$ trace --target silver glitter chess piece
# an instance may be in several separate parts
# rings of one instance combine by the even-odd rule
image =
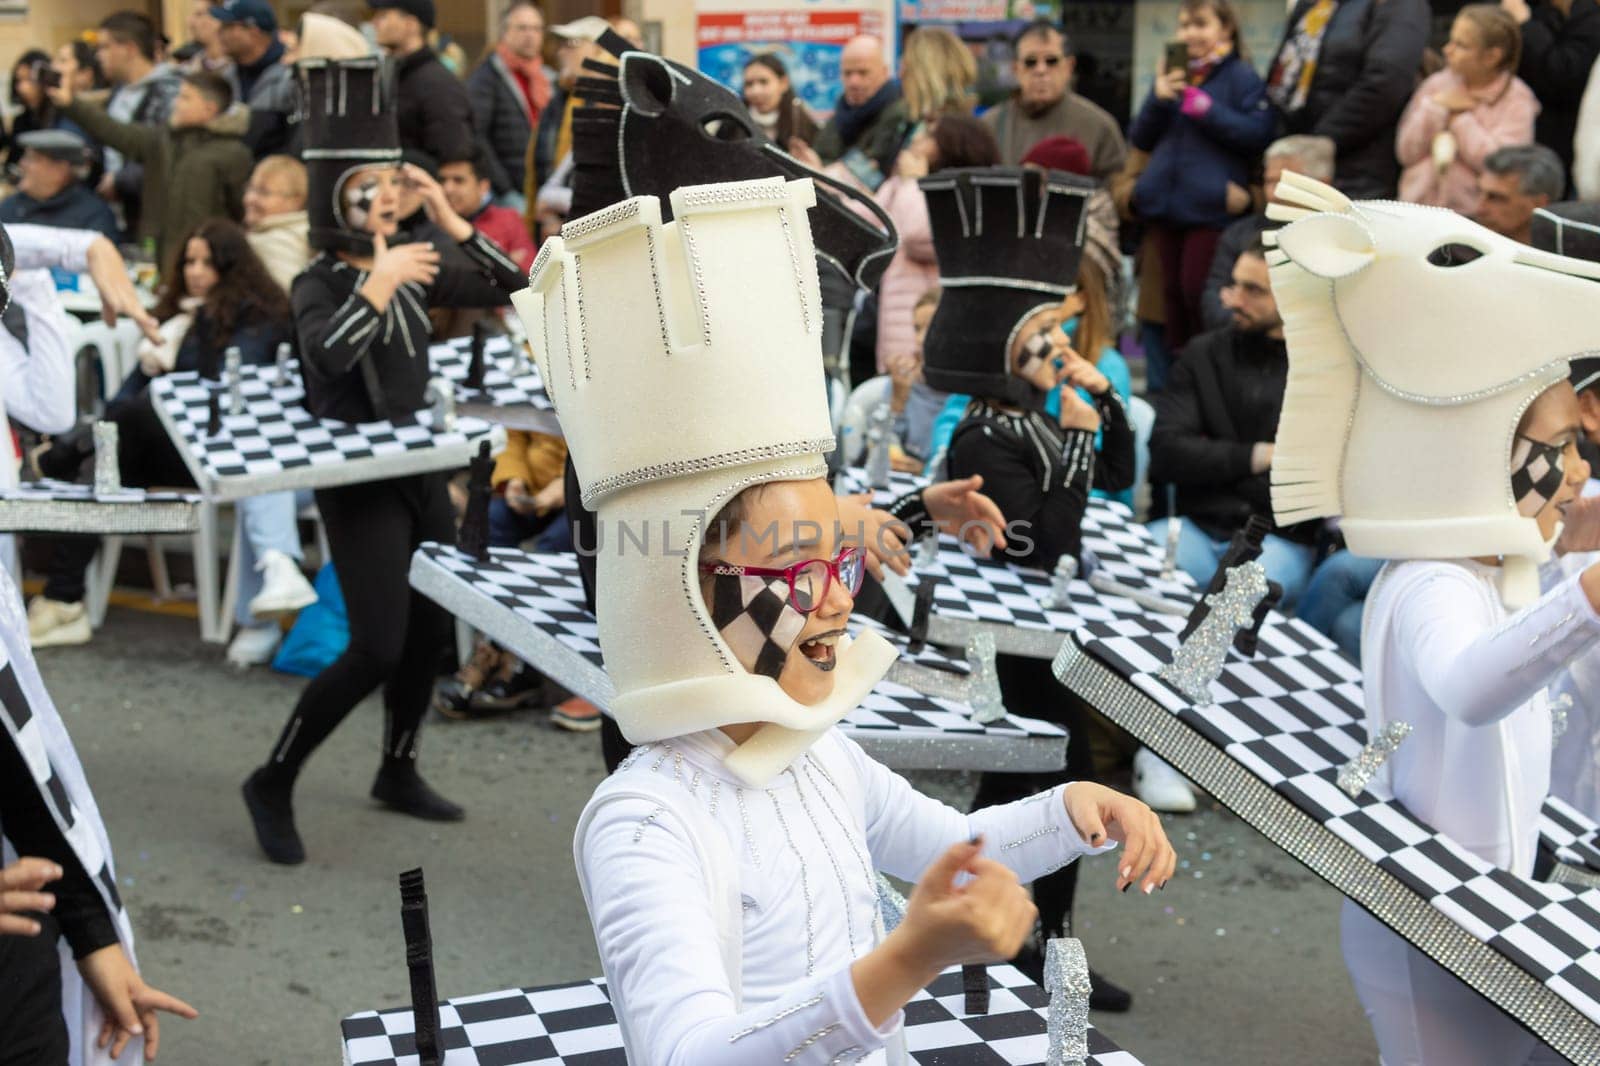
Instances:
[[[1336,778],[1337,786],[1353,798],[1358,797],[1381,767],[1411,733],[1413,728],[1410,722],[1390,721],[1379,734],[1363,747],[1359,753],[1340,768]]]
[[[1161,580],[1170,581],[1175,579],[1177,566],[1177,555],[1182,529],[1182,518],[1174,516],[1169,519],[1166,534],[1162,568],[1160,574]]]
[[[1090,980],[1086,957],[1081,941],[1071,938],[1054,938],[1047,942],[1044,966],[1044,987],[1050,998],[1047,1019],[1047,1049],[1046,1066],[1084,1066],[1088,1056],[1087,1036],[1090,990]]]
[[[1061,555],[1052,574],[1050,591],[1046,601],[1043,605],[1046,609],[1067,610],[1071,605],[1071,585],[1078,573],[1078,561],[1070,555]]]
[[[230,416],[240,416],[243,412],[242,383],[242,353],[238,346],[229,346],[224,352],[224,371],[228,393],[228,412]]]
[[[968,696],[967,701],[973,710],[973,720],[981,724],[988,724],[1002,719],[1006,715],[995,663],[995,641],[991,633],[978,633],[970,637],[966,646],[966,656],[969,667]]]
[[[1198,707],[1208,706],[1213,703],[1210,686],[1222,670],[1237,631],[1252,625],[1255,608],[1268,593],[1267,580],[1264,569],[1258,562],[1250,561],[1228,570],[1223,590],[1204,598],[1209,612],[1194,632],[1176,649],[1172,661],[1158,672],[1158,676],[1172,685]]]
[[[876,489],[888,488],[890,483],[891,465],[891,453],[893,416],[888,403],[880,403],[874,407],[869,415],[867,437],[866,475],[870,487]]]
[[[275,374],[274,385],[283,386],[289,384],[289,365],[292,354],[292,345],[286,341],[280,343],[277,347],[275,357]]]
[[[118,450],[119,440],[119,426],[113,422],[99,421],[93,424],[93,436],[95,460],[94,469],[94,494],[98,497],[116,495],[122,491]]]
[[[456,428],[457,420],[454,390],[452,383],[442,376],[435,376],[430,380],[427,390],[427,395],[432,401],[432,423],[435,432],[450,432]]]
[[[940,551],[939,539],[937,533],[932,533],[918,540],[917,552],[914,562],[915,568],[924,570],[937,565]]]

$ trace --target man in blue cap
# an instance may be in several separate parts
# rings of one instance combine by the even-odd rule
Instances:
[[[86,140],[78,133],[63,128],[24,132],[15,139],[23,151],[19,164],[19,176],[15,192],[0,204],[0,221],[8,224],[25,223],[61,228],[94,231],[115,243],[120,239],[116,218],[109,205],[83,182],[89,163],[89,149]]]
[[[264,0],[225,0],[209,9],[220,25],[219,34],[223,49],[234,62],[238,100],[251,108],[251,122],[244,139],[256,159],[284,151],[290,137],[290,116],[297,111],[297,92],[292,66],[283,62],[285,50],[277,36],[278,24],[272,7]]]

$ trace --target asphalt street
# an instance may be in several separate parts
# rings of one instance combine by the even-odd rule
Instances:
[[[571,861],[571,836],[579,810],[603,772],[597,736],[563,733],[537,711],[474,724],[429,717],[421,748],[422,770],[443,793],[468,807],[465,823],[439,827],[381,811],[367,798],[382,728],[376,699],[362,705],[308,766],[297,794],[297,813],[311,858],[302,868],[272,867],[258,853],[237,791],[245,775],[266,756],[303,682],[260,670],[239,674],[223,662],[220,648],[199,644],[192,621],[115,609],[91,646],[40,652],[44,677],[73,734],[108,825],[146,979],[197,1006],[200,1020],[164,1023],[161,1062],[181,1066],[266,1066],[339,1062],[339,1018],[359,1010],[401,1004],[409,999],[395,875],[418,864],[427,871],[440,995],[455,996],[587,978],[600,970]],[[1275,1063],[1327,1066],[1376,1062],[1376,1051],[1338,955],[1337,894],[1230,814],[1207,804],[1198,814],[1166,819],[1182,863],[1178,877],[1150,899],[1113,891],[1114,859],[1092,859],[1080,893],[1077,930],[1096,969],[1136,992],[1132,1013],[1096,1016],[1095,1022],[1149,1066],[1230,1066]],[[959,803],[972,793],[968,775],[917,775],[918,784]]]

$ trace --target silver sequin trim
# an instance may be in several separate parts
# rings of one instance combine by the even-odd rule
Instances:
[[[658,806],[648,815],[640,821],[633,836],[633,843],[639,843],[648,827],[655,822],[658,817],[666,811],[665,806]]]
[[[851,1045],[840,1052],[829,1060],[828,1066],[843,1066],[847,1063],[860,1063],[866,1056],[867,1052],[858,1045]],[[854,1055],[853,1060],[847,1057]]]
[[[1001,845],[1001,851],[1010,850],[1019,847],[1048,835],[1059,832],[1059,826],[1050,825],[1039,828],[1025,836]]]
[[[807,819],[812,823],[813,829],[834,871],[841,894],[846,924],[847,941],[852,959],[856,954],[856,942],[849,886],[839,862],[829,841],[829,835],[824,833],[805,798],[803,785],[792,767],[786,770],[795,784],[797,798]]]
[[[734,1043],[748,1036],[760,1031],[801,1011],[812,1008],[821,1003],[824,998],[824,993],[819,992],[810,998],[785,1008],[766,1020],[754,1024],[729,1036],[729,1044]]]
[[[789,850],[795,855],[798,865],[801,888],[805,904],[806,958],[805,976],[809,977],[813,976],[815,959],[814,928],[814,910],[804,858],[797,848],[780,804],[775,794],[768,792],[767,794],[773,805],[775,813],[782,829]]]
[[[759,869],[761,865],[760,856],[751,827],[745,802],[743,789],[736,787],[735,792],[737,804],[743,828],[744,839],[752,857],[753,865]]]
[[[783,1060],[786,1063],[792,1062],[812,1046],[843,1027],[841,1023],[833,1023],[811,1034],[785,1056]]]
[[[834,439],[829,437],[747,448],[692,459],[678,460],[643,467],[598,479],[582,493],[584,504],[591,505],[598,498],[616,490],[640,483],[734,466],[741,466],[807,454],[822,454],[832,450],[835,445]]]

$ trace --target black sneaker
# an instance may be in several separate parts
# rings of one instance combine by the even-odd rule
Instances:
[[[448,822],[462,821],[465,816],[464,809],[442,797],[424,781],[414,767],[396,768],[385,767],[378,773],[371,790],[371,797],[393,810],[424,820]]]
[[[303,864],[306,857],[303,844],[294,824],[290,790],[265,783],[262,770],[258,768],[244,783],[241,791],[260,846],[271,862],[287,865]]]

